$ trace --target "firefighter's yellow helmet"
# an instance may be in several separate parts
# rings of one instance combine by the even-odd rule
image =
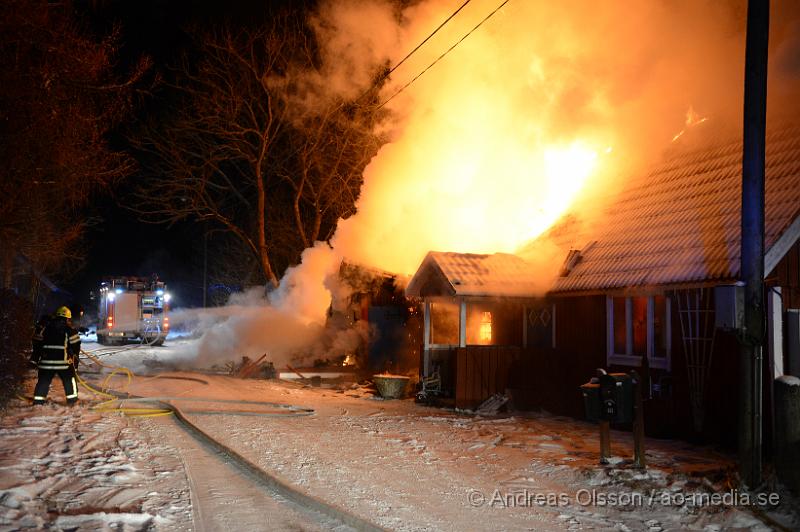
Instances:
[[[55,315],[58,317],[61,317],[69,319],[71,319],[72,315],[70,309],[64,306],[57,308]]]

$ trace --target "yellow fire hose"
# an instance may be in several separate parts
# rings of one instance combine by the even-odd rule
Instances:
[[[122,391],[126,392],[132,382],[135,375],[129,368],[107,364],[101,361],[96,357],[81,349],[81,354],[100,367],[112,370],[103,381],[99,389],[95,388],[83,379],[75,367],[75,376],[78,383],[84,388],[96,396],[106,398],[106,400],[90,407],[90,410],[98,412],[120,412],[128,416],[147,417],[163,416],[173,414],[172,410],[165,408],[127,407],[123,407],[121,403],[122,399],[116,395],[108,392],[110,380],[117,374],[126,374],[127,380]],[[17,394],[18,398],[25,401],[33,402],[33,398]]]
[[[213,399],[189,397],[125,397],[127,391],[135,376],[132,370],[126,367],[107,364],[82,349],[81,353],[99,367],[113,370],[104,379],[99,389],[92,386],[81,377],[76,368],[75,373],[76,379],[81,386],[96,396],[107,399],[90,407],[92,411],[105,413],[112,412],[119,412],[131,417],[153,417],[170,415],[175,413],[173,407],[164,401],[175,400],[184,400],[194,402],[206,402],[248,405],[268,406],[279,412],[238,411],[234,410],[212,411],[205,411],[199,410],[186,412],[197,414],[222,414],[269,416],[305,416],[314,414],[314,409],[278,403],[256,401]],[[125,374],[128,380],[120,391],[109,388],[109,382],[116,374]],[[126,403],[154,403],[166,406],[156,407],[145,406],[137,407],[127,406]],[[204,380],[188,377],[173,377],[206,384]],[[21,399],[32,402],[32,398],[17,396]]]
[[[109,388],[108,383],[116,374],[123,373],[127,376],[127,381],[124,386],[122,392],[126,392],[132,382],[135,375],[129,368],[107,364],[82,349],[81,353],[94,363],[100,367],[112,369],[103,381],[100,390],[96,389],[86,382],[79,374],[76,367],[75,371],[77,380],[84,388],[98,396],[108,398],[107,400],[91,407],[91,411],[104,412],[120,412],[128,416],[147,417],[163,416],[173,414],[172,410],[164,408],[124,407],[122,405],[121,399],[116,395],[108,393]]]

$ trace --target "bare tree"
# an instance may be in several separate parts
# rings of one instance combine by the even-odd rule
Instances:
[[[240,291],[252,286],[263,285],[263,278],[257,258],[236,236],[223,230],[219,230],[208,234],[208,248],[215,250],[208,258],[208,300],[211,306],[227,303],[227,298],[231,293]]]
[[[277,285],[277,272],[296,260],[304,247],[329,236],[339,217],[350,214],[360,186],[363,167],[378,147],[371,133],[370,115],[328,95],[316,95],[310,101],[304,77],[317,68],[313,38],[301,18],[289,14],[272,18],[270,26],[256,30],[231,30],[228,26],[211,32],[195,33],[198,38],[197,64],[185,58],[175,72],[176,81],[170,85],[176,100],[171,118],[161,123],[151,122],[130,137],[150,175],[137,193],[137,209],[148,221],[172,223],[181,220],[212,221],[234,234],[257,258],[265,280]]]
[[[110,147],[106,137],[129,113],[149,64],[146,60],[140,61],[126,78],[120,79],[115,72],[118,33],[97,41],[85,34],[75,21],[68,4],[55,4],[30,0],[7,0],[0,7],[0,109],[1,158],[3,162],[0,192],[0,253],[4,287],[8,288],[22,269],[49,274],[61,272],[83,256],[80,241],[88,221],[83,210],[94,194],[132,171],[135,163],[127,155]]]
[[[167,124],[150,123],[141,137],[131,136],[131,142],[142,151],[154,175],[138,193],[140,210],[157,221],[173,222],[189,218],[217,222],[239,237],[258,258],[265,278],[276,283],[276,277],[270,263],[266,239],[267,161],[271,146],[281,127],[282,110],[276,105],[272,89],[265,83],[269,72],[280,67],[281,49],[290,44],[269,32],[249,33],[237,36],[225,29],[208,37],[201,45],[202,59],[196,69],[185,59],[174,87],[180,100]]]
[[[310,247],[316,240],[329,240],[339,218],[344,218],[354,213],[354,205],[360,191],[364,167],[375,154],[380,144],[381,139],[369,133],[373,125],[374,115],[370,108],[350,106],[338,99],[332,99],[324,109],[309,111],[297,121],[292,132],[291,143],[295,148],[287,166],[278,173],[291,190],[292,196],[291,206],[294,224],[293,231],[298,235],[303,247]]]

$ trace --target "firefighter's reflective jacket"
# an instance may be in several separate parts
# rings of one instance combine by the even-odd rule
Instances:
[[[80,336],[77,330],[68,325],[66,319],[57,318],[48,322],[44,328],[36,331],[33,341],[34,346],[33,361],[38,364],[39,369],[61,370],[67,369],[71,366],[76,365],[80,351]]]

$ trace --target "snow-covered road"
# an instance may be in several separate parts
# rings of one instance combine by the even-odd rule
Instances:
[[[258,416],[234,414],[235,404],[203,403],[202,411],[215,410],[217,414],[186,413],[191,422],[265,472],[305,495],[389,530],[669,530],[769,530],[760,513],[728,504],[692,504],[685,499],[691,494],[725,494],[735,467],[732,456],[678,441],[647,440],[648,471],[635,470],[622,457],[606,468],[597,466],[597,427],[584,422],[542,414],[511,417],[485,418],[417,405],[411,400],[382,401],[356,389],[311,388],[281,381],[243,380],[225,376],[175,372],[136,378],[128,391],[139,396],[173,396],[186,398],[175,403],[189,413],[200,399],[267,401],[314,408],[313,416]],[[85,405],[76,411],[49,405],[42,409],[14,408],[0,427],[3,479],[0,489],[0,513],[3,525],[18,528],[42,526],[89,529],[118,526],[128,529],[332,529],[337,523],[286,502],[183,432],[171,417],[135,419],[92,413]],[[143,360],[171,360],[170,348],[150,348],[106,357],[109,363],[145,367]],[[768,514],[789,529],[798,529],[796,502],[780,491],[780,504]],[[615,456],[631,458],[631,434],[613,431],[612,446]],[[111,384],[124,387],[124,378],[118,375]],[[69,485],[67,479],[77,476],[82,483]]]
[[[235,530],[313,531],[318,530],[353,530],[320,515],[298,506],[242,472],[238,467],[214,450],[194,439],[182,429],[173,417],[153,419],[145,429],[152,435],[180,450],[180,457],[187,478],[192,500],[194,529],[198,531]]]

